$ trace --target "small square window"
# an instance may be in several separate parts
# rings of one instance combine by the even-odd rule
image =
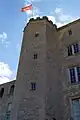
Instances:
[[[34,59],[37,59],[37,54],[34,54]]]
[[[38,37],[39,36],[39,32],[36,32],[35,35],[35,37]]]
[[[72,31],[70,30],[68,32],[70,37],[71,34],[72,36]]]
[[[31,84],[31,90],[36,90],[36,84],[37,83],[33,82]]]

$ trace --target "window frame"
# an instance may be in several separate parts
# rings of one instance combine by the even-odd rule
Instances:
[[[30,89],[31,91],[35,91],[36,89],[36,82],[31,82],[30,85]]]
[[[38,54],[37,53],[33,55],[33,58],[36,59],[38,58]]]
[[[69,67],[69,71],[70,81],[71,84],[76,83],[76,76],[75,71],[75,67],[71,67],[70,69]],[[74,71],[71,71],[72,70]]]

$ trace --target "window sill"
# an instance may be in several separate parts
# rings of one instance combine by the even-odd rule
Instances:
[[[80,56],[80,52],[79,52],[77,53],[76,53],[70,56],[64,56],[64,58],[68,58],[67,59],[78,56],[79,54]]]
[[[73,83],[69,82],[68,81],[68,85],[71,86],[76,85],[80,85],[80,82]]]

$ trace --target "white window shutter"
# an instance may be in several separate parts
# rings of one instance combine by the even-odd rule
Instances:
[[[78,81],[77,69],[78,68],[74,67],[75,71],[76,81],[77,83]]]

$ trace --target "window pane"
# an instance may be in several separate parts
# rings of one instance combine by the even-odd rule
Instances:
[[[10,120],[10,112],[7,112],[6,115],[6,120]]]
[[[31,83],[31,90],[36,90],[36,83]]]
[[[71,83],[75,83],[76,82],[75,69],[76,68],[72,68],[68,69],[70,70],[70,75]]]
[[[37,54],[34,54],[34,59],[37,59]]]
[[[8,106],[7,111],[11,111],[12,103],[8,103]]]
[[[80,120],[80,106],[79,99],[75,100],[72,100],[72,115],[74,119],[75,120]]]
[[[68,46],[68,56],[71,56],[72,54],[72,46],[70,46],[72,45]]]
[[[77,70],[78,80],[80,83],[80,67],[77,67]]]
[[[78,44],[74,44],[73,47],[74,45],[74,53],[78,53],[79,52],[79,48]]]

